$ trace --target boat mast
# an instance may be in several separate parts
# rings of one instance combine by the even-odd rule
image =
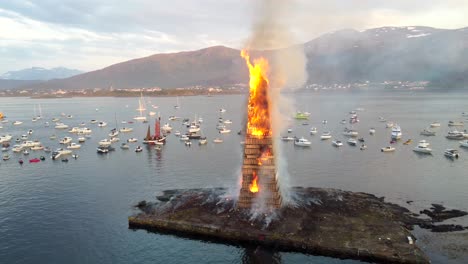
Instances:
[[[160,133],[160,121],[161,117],[160,116],[156,119],[155,126],[155,139],[157,139],[161,138]]]
[[[150,127],[148,124],[147,134],[145,140],[151,140],[151,136]]]

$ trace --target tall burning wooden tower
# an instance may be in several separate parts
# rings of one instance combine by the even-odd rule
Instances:
[[[246,61],[250,74],[250,90],[248,106],[248,117],[243,157],[242,174],[242,184],[237,205],[240,208],[250,208],[254,206],[273,209],[281,207],[281,197],[278,186],[272,135],[268,89],[269,89],[269,82],[267,77],[268,67],[268,61],[263,58],[256,59],[252,65],[249,54],[243,50],[241,54]]]

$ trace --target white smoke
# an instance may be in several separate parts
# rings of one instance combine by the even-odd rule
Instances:
[[[270,110],[272,121],[274,144],[274,148],[278,173],[278,178],[280,190],[283,200],[286,204],[291,202],[290,189],[290,178],[287,167],[287,163],[278,140],[280,136],[281,132],[285,131],[290,121],[296,110],[295,103],[292,97],[286,95],[283,91],[287,90],[291,91],[303,87],[307,80],[307,70],[306,72],[307,59],[302,45],[295,44],[295,37],[288,24],[293,15],[290,11],[294,1],[272,0],[263,0],[258,4],[252,33],[246,44],[246,49],[251,50],[257,50],[263,56],[268,57],[270,64]],[[253,58],[257,55],[253,53]]]

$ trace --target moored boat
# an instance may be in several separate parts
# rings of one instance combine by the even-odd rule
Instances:
[[[386,146],[388,147],[381,148],[381,152],[391,152],[395,151],[395,148],[391,146]]]
[[[305,147],[309,147],[311,146],[311,142],[303,137],[299,138],[296,138],[294,142],[294,145],[297,146]]]
[[[460,158],[459,157],[459,153],[458,150],[454,149],[448,149],[444,151],[444,155],[449,158],[456,159]]]

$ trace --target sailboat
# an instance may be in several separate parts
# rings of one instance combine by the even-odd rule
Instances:
[[[141,96],[139,100],[139,105],[138,109],[135,109],[140,112],[140,115],[133,118],[135,120],[142,121],[146,121],[146,117],[147,116],[143,115],[143,112],[147,109],[144,106],[143,96],[141,92]]]
[[[148,126],[147,133],[147,134],[143,141],[144,144],[157,145],[161,145],[165,144],[166,140],[166,137],[161,135],[160,128],[160,122],[161,118],[159,117],[157,118],[155,122],[155,132],[154,136],[151,136],[150,126]]]
[[[179,97],[177,95],[177,103],[174,107],[175,109],[179,109],[180,107],[179,101]]]

